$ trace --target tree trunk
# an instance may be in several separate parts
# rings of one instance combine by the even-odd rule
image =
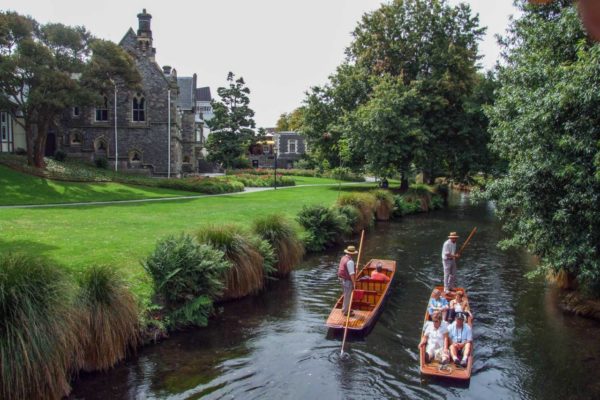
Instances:
[[[25,129],[26,135],[27,157],[27,162],[29,166],[34,166],[34,134],[35,136],[34,127],[27,121],[26,120]]]
[[[409,185],[408,178],[406,173],[402,172],[401,175],[401,179],[400,190],[401,192],[405,192],[409,189]]]

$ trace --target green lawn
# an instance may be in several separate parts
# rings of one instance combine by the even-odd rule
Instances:
[[[296,176],[288,176],[291,178],[296,182],[296,185],[319,184],[338,184],[339,182],[338,180],[329,178],[310,177]],[[342,182],[342,184],[346,184],[349,182]]]
[[[203,224],[234,222],[248,226],[257,216],[272,213],[282,213],[293,219],[304,204],[333,204],[338,195],[338,186],[322,186],[283,189],[271,191],[174,201],[99,206],[63,207],[35,209],[0,209],[0,252],[17,251],[49,258],[76,272],[95,264],[110,264],[122,269],[125,277],[131,282],[134,292],[145,298],[151,293],[150,283],[139,262],[152,250],[157,239],[184,231],[192,232]],[[342,190],[363,190],[367,187],[372,189],[373,184],[342,186]],[[134,190],[123,185],[123,190]],[[33,196],[36,190],[32,189],[29,195]],[[95,187],[104,185],[82,184]]]
[[[111,182],[103,183],[82,183],[58,181],[41,178],[21,173],[0,165],[0,206],[5,205],[38,204],[104,201],[173,197],[193,195],[198,195],[198,193],[187,192],[170,189],[156,188],[141,186],[134,186]]]

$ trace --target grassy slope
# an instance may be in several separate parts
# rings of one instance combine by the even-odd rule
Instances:
[[[50,180],[28,175],[12,170],[0,164],[0,205],[34,204],[62,203],[123,200],[153,198],[174,197],[192,195],[199,195],[196,193],[167,189],[128,185],[117,183],[83,183],[67,182]]]
[[[332,204],[338,196],[337,186],[316,187],[293,188],[247,194],[223,196],[190,200],[180,200],[169,202],[77,207],[61,207],[45,209],[0,209],[0,252],[19,251],[51,258],[75,272],[95,264],[108,264],[120,267],[136,293],[145,297],[150,294],[150,283],[139,262],[152,250],[157,239],[169,234],[177,234],[183,231],[193,231],[203,224],[233,222],[249,225],[257,215],[272,213],[282,213],[293,219],[304,204]],[[360,190],[354,184],[341,190]]]

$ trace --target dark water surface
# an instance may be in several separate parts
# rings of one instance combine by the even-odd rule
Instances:
[[[335,277],[339,254],[331,253],[308,257],[289,280],[277,282],[261,296],[225,305],[222,313],[205,328],[174,334],[169,340],[140,350],[136,357],[106,373],[82,375],[74,387],[72,399],[215,399],[226,398],[249,399],[347,399],[400,398],[423,399],[462,398],[487,399],[600,399],[600,324],[564,314],[557,308],[556,293],[539,280],[527,280],[523,275],[532,269],[533,259],[521,251],[501,251],[495,245],[502,236],[491,206],[471,206],[465,197],[457,196],[453,208],[390,223],[381,223],[366,236],[364,257],[397,259],[399,269],[388,301],[377,325],[365,339],[351,341],[348,346],[349,357],[340,359],[340,338],[329,335],[324,323],[341,289]],[[441,283],[441,246],[450,230],[458,230],[465,237],[473,226],[479,227],[478,233],[459,264],[458,283],[467,288],[474,315],[475,360],[470,384],[463,386],[420,377],[417,347],[425,308],[432,285]]]

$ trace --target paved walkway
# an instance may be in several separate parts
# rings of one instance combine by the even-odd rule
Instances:
[[[250,187],[241,192],[206,195],[181,196],[177,197],[154,198],[130,200],[104,201],[90,202],[64,203],[37,204],[33,205],[20,205],[0,206],[0,210],[5,209],[19,209],[37,208],[70,207],[92,206],[101,205],[115,205],[135,203],[160,202],[183,200],[196,199],[212,197],[216,197],[247,194],[275,189],[271,187]],[[338,186],[340,183],[332,183],[328,184],[308,184],[282,187],[278,187],[277,190],[292,189],[296,188],[322,186]],[[344,186],[361,184],[365,182],[341,183]]]

